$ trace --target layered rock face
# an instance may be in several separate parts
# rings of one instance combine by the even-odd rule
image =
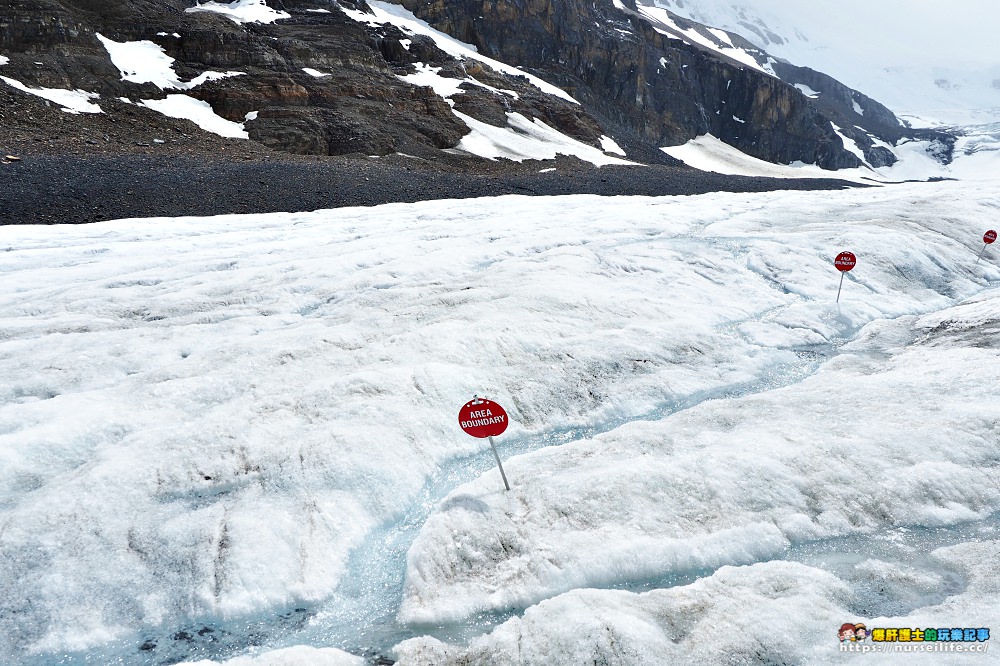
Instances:
[[[587,106],[657,146],[674,145],[708,132],[747,153],[769,161],[787,163],[798,160],[832,169],[857,166],[861,160],[846,150],[830,123],[833,117],[861,138],[862,146],[873,144],[865,132],[857,132],[844,111],[853,105],[818,104],[794,87],[776,78],[659,31],[636,12],[636,6],[615,7],[611,0],[431,0],[402,0],[405,6],[430,24],[478,47],[481,52],[522,65],[564,87]],[[881,122],[872,129],[894,140],[903,130],[890,111],[878,105]],[[869,155],[881,165],[895,159],[876,150]],[[830,87],[847,88],[826,76]],[[690,23],[676,16],[679,24]]]
[[[451,99],[455,109],[484,122],[505,127],[509,111],[536,118],[585,143],[599,147],[601,134],[613,135],[632,157],[648,161],[670,161],[656,149],[710,133],[751,155],[774,162],[800,161],[834,169],[859,165],[858,156],[846,150],[833,124],[863,147],[867,161],[876,166],[892,162],[892,153],[876,145],[880,139],[893,144],[905,131],[887,109],[821,74],[784,64],[778,73],[824,93],[814,100],[783,81],[662,32],[638,14],[635,5],[617,6],[610,0],[403,0],[407,9],[436,28],[478,48],[482,54],[525,69],[570,92],[580,105],[543,93],[524,78],[501,73],[475,60],[458,61],[439,49],[430,38],[405,33],[396,27],[356,21],[340,9],[371,13],[363,0],[269,0],[269,5],[289,16],[273,23],[238,23],[212,12],[188,12],[195,0],[14,0],[0,12],[0,53],[11,59],[1,72],[30,85],[88,90],[106,97],[161,98],[166,94],[154,85],[125,82],[96,35],[120,42],[151,40],[175,60],[174,69],[183,81],[206,71],[239,71],[245,74],[204,84],[184,93],[208,102],[217,115],[239,122],[256,112],[244,125],[251,139],[278,150],[307,154],[430,154],[456,145],[469,129],[431,88],[410,84],[399,77],[414,73],[418,62],[441,69],[440,75],[478,81],[486,86],[462,84],[462,92]],[[318,79],[303,69],[326,73]],[[513,91],[515,95],[500,94],[489,88]]]
[[[415,72],[413,63],[420,62],[449,69],[456,78],[475,77],[521,93],[517,100],[501,101],[500,96],[473,86],[457,100],[457,107],[487,122],[507,119],[503,111],[518,110],[548,120],[574,136],[593,142],[602,134],[599,125],[573,104],[543,94],[522,79],[497,73],[477,64],[464,65],[438,49],[430,38],[405,35],[393,26],[373,27],[349,18],[334,4],[322,2],[284,3],[290,18],[270,24],[250,23],[238,24],[224,16],[207,12],[185,12],[195,3],[184,0],[146,1],[98,0],[17,0],[0,21],[0,52],[11,58],[3,73],[32,86],[79,89],[100,93],[103,97],[162,98],[165,93],[153,85],[124,81],[96,34],[118,42],[151,40],[175,60],[174,69],[184,80],[208,70],[245,72],[242,76],[213,81],[184,93],[208,102],[217,115],[239,123],[253,110],[257,117],[245,124],[250,138],[282,151],[307,154],[386,154],[392,152],[420,154],[455,145],[468,130],[444,100],[427,87],[411,85],[398,77]],[[309,74],[303,68],[324,72],[321,78]],[[356,9],[369,8],[361,1]]]

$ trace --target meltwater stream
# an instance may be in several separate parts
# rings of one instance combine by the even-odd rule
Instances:
[[[328,598],[316,604],[300,604],[225,621],[217,617],[199,617],[180,625],[170,625],[144,630],[85,652],[40,655],[19,661],[23,666],[132,664],[161,665],[204,659],[223,660],[257,649],[272,649],[305,644],[317,647],[334,647],[369,658],[374,664],[397,643],[411,637],[430,634],[443,640],[461,642],[487,631],[524,609],[485,614],[455,625],[408,627],[395,621],[402,597],[407,551],[430,514],[451,490],[488,472],[496,473],[498,484],[502,483],[488,449],[477,453],[448,460],[414,498],[406,512],[369,533],[364,542],[352,551],[340,587]],[[598,424],[554,430],[542,434],[498,438],[496,442],[502,460],[542,448],[589,438],[635,420],[657,420],[709,400],[743,396],[791,385],[813,374],[822,363],[837,353],[839,342],[798,350],[793,361],[771,367],[767,373],[749,382],[719,387],[663,404],[644,414],[617,417]],[[674,585],[688,581],[685,576],[664,584]]]
[[[121,642],[114,653],[106,652],[99,658],[69,655],[56,662],[36,662],[68,664],[86,663],[171,664],[186,660],[231,658],[252,648],[274,649],[303,644],[320,647],[334,647],[369,658],[375,664],[392,646],[410,637],[429,634],[447,641],[463,642],[487,631],[524,609],[484,614],[458,624],[414,627],[398,624],[396,617],[402,597],[407,551],[430,514],[451,490],[486,473],[496,473],[498,484],[502,483],[493,458],[487,450],[449,460],[423,487],[404,514],[372,531],[350,556],[342,583],[331,596],[319,604],[294,606],[255,617],[244,617],[238,622],[221,622],[209,619],[159,631],[145,632],[140,638]],[[794,361],[772,367],[764,376],[745,383],[720,387],[666,403],[644,414],[614,418],[598,424],[554,430],[542,434],[497,438],[496,443],[502,459],[544,448],[593,437],[635,420],[656,420],[706,401],[743,396],[791,385],[811,375],[825,361],[838,352],[836,343],[799,350]],[[667,584],[680,584],[705,573],[693,572]]]
[[[402,625],[395,620],[402,597],[407,551],[430,514],[451,490],[485,473],[495,473],[501,482],[492,457],[486,450],[447,461],[424,486],[405,513],[373,530],[351,555],[341,584],[331,596],[319,603],[295,605],[229,621],[209,617],[141,632],[87,653],[49,654],[24,661],[25,666],[48,666],[52,664],[168,664],[201,659],[222,660],[253,651],[303,645],[334,647],[365,657],[371,664],[392,663],[384,657],[400,641],[427,634],[448,642],[464,643],[525,610],[521,607],[479,615],[459,623],[417,627]],[[926,554],[935,547],[1000,535],[1000,513],[983,521],[944,528],[899,528],[875,535],[856,535],[789,546],[772,559],[797,561],[830,571],[853,586],[856,591],[850,610],[862,616],[903,614],[961,591],[966,583],[957,572],[944,569]],[[740,397],[796,384],[814,373],[822,363],[837,355],[842,339],[831,343],[798,350],[794,361],[772,367],[766,374],[749,382],[717,388],[664,404],[644,414],[616,418],[597,424],[556,430],[537,435],[498,438],[497,443],[502,459],[543,448],[589,438],[635,420],[657,420],[710,400]],[[610,581],[604,587],[640,592],[687,584],[713,573],[714,569],[674,571],[665,576],[646,580]],[[865,578],[879,566],[896,568],[899,582],[886,586]]]
[[[967,583],[960,572],[942,565],[931,554],[935,549],[972,541],[994,540],[1000,537],[1000,512],[981,520],[942,527],[913,526],[888,529],[874,533],[850,535],[792,544],[768,559],[772,561],[793,561],[830,572],[851,586],[852,596],[848,602],[848,610],[860,617],[897,616],[905,615],[918,608],[942,602],[945,598],[963,592]],[[631,580],[607,587],[637,592],[643,592],[688,584],[713,573],[715,568],[676,572],[644,580]]]

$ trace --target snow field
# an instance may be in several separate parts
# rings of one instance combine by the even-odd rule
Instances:
[[[453,109],[454,113],[471,129],[452,150],[476,155],[490,159],[505,158],[520,161],[527,159],[547,160],[556,158],[559,154],[576,156],[597,166],[612,164],[641,166],[635,163],[606,155],[603,149],[594,148],[557,131],[535,118],[529,119],[518,113],[507,113],[508,127],[500,128],[477,120]],[[614,143],[612,139],[610,144],[604,143],[612,149]]]
[[[994,181],[1000,173],[1000,155],[996,128],[992,126],[964,127],[965,136],[960,137],[956,143],[952,162],[945,166],[931,156],[931,143],[926,141],[904,141],[890,148],[899,160],[891,166],[874,169],[864,166],[853,169],[825,170],[814,165],[797,162],[789,165],[773,164],[750,156],[708,134],[697,137],[681,145],[662,147],[662,151],[696,169],[726,174],[783,178],[835,178],[861,184],[937,179],[960,179],[966,181]],[[857,146],[845,138],[844,145]]]
[[[119,69],[123,80],[138,83],[152,83],[162,90],[171,89],[190,90],[206,82],[245,74],[238,71],[219,72],[207,71],[187,82],[181,82],[173,68],[174,59],[166,54],[162,47],[151,41],[116,42],[96,32],[96,37],[101,41],[115,66]],[[232,122],[217,115],[208,103],[183,94],[169,94],[165,98],[139,100],[139,104],[170,117],[190,120],[203,129],[221,136],[246,139],[248,135],[241,123]],[[254,0],[241,0],[244,4],[267,8],[263,4],[257,5]],[[220,11],[208,9],[216,3],[210,3],[199,10]],[[233,2],[234,7],[241,2]]]
[[[64,112],[73,114],[84,113],[102,113],[101,107],[91,100],[99,97],[98,93],[91,93],[86,91],[50,88],[36,88],[27,86],[16,80],[0,76],[0,81],[23,92],[28,93],[58,104]]]
[[[477,120],[453,109],[452,111],[470,130],[455,147],[447,150],[476,155],[490,159],[505,158],[517,161],[528,159],[554,159],[558,154],[573,155],[598,166],[610,164],[632,165],[639,166],[635,163],[609,156],[604,152],[613,152],[624,155],[620,147],[610,137],[602,136],[602,148],[598,149],[571,138],[546,125],[537,119],[529,119],[519,113],[507,112],[507,127],[497,127]],[[415,74],[397,77],[412,85],[428,86],[453,107],[452,96],[462,91],[461,84],[468,84],[489,89],[497,94],[517,97],[517,93],[507,90],[500,90],[481,83],[471,77],[460,79],[440,76],[436,68],[417,62]]]
[[[831,347],[871,320],[944,309],[1000,277],[991,257],[973,266],[995,186],[946,183],[860,190],[662,198],[528,197],[428,202],[310,213],[118,221],[80,227],[8,227],[0,229],[0,372],[11,381],[0,388],[0,607],[23,620],[0,629],[0,652],[28,659],[134,641],[137,629],[263,614],[327,598],[349,577],[348,556],[374,528],[402,514],[432,473],[474,452],[489,457],[488,444],[465,436],[454,423],[458,408],[476,392],[504,404],[513,422],[504,438],[534,438],[554,430],[613,422],[750,383],[771,387],[777,369],[802,363],[800,348]],[[692,433],[725,418],[757,429],[744,451],[721,432],[686,441],[654,423],[633,425],[578,446],[607,458],[610,472],[625,482],[636,477],[627,452],[647,446],[653,473],[697,487],[707,470],[702,518],[678,502],[681,524],[672,536],[656,525],[610,525],[627,507],[621,497],[605,508],[575,472],[536,482],[522,459],[510,460],[509,476],[538,528],[552,518],[541,500],[564,506],[575,493],[601,509],[591,517],[595,533],[638,540],[571,573],[565,560],[539,569],[533,532],[518,533],[495,494],[500,479],[488,474],[455,497],[473,494],[497,524],[519,536],[529,570],[507,569],[517,584],[500,600],[466,569],[475,604],[527,603],[570,587],[653,571],[662,552],[688,567],[770,558],[788,539],[885,525],[882,514],[864,518],[878,496],[866,482],[848,489],[857,512],[838,511],[832,489],[803,489],[798,473],[826,482],[840,477],[825,459],[798,452],[787,461],[771,461],[757,452],[784,423],[754,420],[752,410],[777,407],[748,398],[729,416],[709,404],[679,419]],[[449,516],[464,516],[470,546],[484,539],[464,500],[448,500],[411,551],[411,568],[424,568],[408,593],[404,616],[453,617],[468,607],[444,608],[463,567],[442,560],[433,539]],[[962,455],[932,481],[947,500],[939,507],[927,503],[919,485],[895,484],[918,502],[919,514],[946,522],[987,512],[996,499],[977,483],[977,425],[958,443]],[[738,523],[730,507],[767,473],[784,482],[754,495],[758,520]],[[849,246],[860,256],[836,310],[833,255]],[[788,405],[802,420],[827,388],[821,375]],[[955,363],[979,363],[985,351],[958,347],[944,351]],[[870,401],[885,386],[855,370]],[[707,466],[702,451],[743,461]],[[600,448],[632,432],[618,454]],[[819,421],[809,426],[820,441],[828,434]],[[660,459],[666,454],[685,457],[676,468]],[[971,393],[958,381],[953,403]],[[933,429],[923,418],[909,432]],[[564,525],[562,534],[590,542]],[[669,486],[663,499],[684,497]],[[538,458],[556,461],[564,449]]]
[[[706,48],[724,57],[735,60],[741,64],[771,76],[775,76],[769,62],[762,66],[757,60],[753,54],[741,48],[734,46],[728,34],[709,25],[701,29],[694,27],[685,28],[680,25],[663,9],[657,6],[637,4],[636,7],[640,15],[649,21],[657,31],[664,35]]]
[[[220,662],[208,660],[202,660],[190,662],[184,662],[178,666],[364,666],[365,662],[363,658],[349,654],[334,648],[314,648],[306,646],[296,646],[289,648],[269,651],[253,656],[242,656]]]
[[[385,228],[385,209],[222,221],[122,222],[91,228],[21,230],[5,259],[5,364],[12,382],[3,408],[5,508],[11,508],[4,551],[14,553],[8,600],[38,609],[39,624],[23,624],[10,646],[37,651],[86,648],[139,623],[157,624],[171,617],[238,614],[286,602],[320,597],[336,587],[347,552],[369,528],[399,511],[437,461],[482,446],[453,431],[451,408],[477,391],[534,376],[524,359],[560,361],[546,340],[570,336],[601,340],[563,372],[564,396],[586,380],[595,392],[567,421],[590,418],[595,405],[614,410],[617,401],[597,398],[622,370],[605,371],[597,348],[608,344],[622,310],[599,315],[617,300],[599,266],[590,280],[605,284],[585,301],[569,267],[546,269],[545,262],[595,264],[593,252],[568,245],[555,225],[518,240],[526,225],[509,223],[503,235],[521,248],[493,251],[481,228],[497,214],[438,204],[416,208],[396,207],[392,226]],[[529,220],[537,201],[511,198],[507,209]],[[552,411],[553,398],[538,386],[531,410]],[[487,370],[511,364],[504,379]],[[566,210],[579,212],[591,202],[580,200]],[[74,583],[52,585],[71,572]],[[600,235],[604,223],[595,222],[590,235]]]
[[[792,562],[773,561],[741,567],[727,566],[689,585],[638,594],[619,590],[575,590],[542,602],[465,646],[449,645],[429,636],[405,641],[394,650],[398,666],[470,664],[504,664],[599,663],[617,665],[679,663],[964,664],[983,661],[983,654],[841,652],[835,631],[844,621],[858,622],[858,615],[849,609],[851,592],[843,581],[821,569]],[[906,616],[866,618],[866,627],[996,626],[1000,617],[995,604],[997,591],[995,553],[999,542],[990,539],[933,550],[932,557],[944,566],[957,568],[967,576],[968,588],[942,602]]]
[[[650,665],[669,663],[756,663],[761,656],[782,658],[787,663],[803,663],[812,646],[800,639],[826,633],[835,641],[836,628],[828,618],[839,618],[847,593],[846,585],[830,574],[795,563],[771,562],[745,567],[727,567],[690,585],[638,594],[617,590],[576,590],[542,602],[465,647],[450,646],[432,638],[414,638],[397,646],[398,665],[431,664],[575,664],[590,663]],[[790,615],[797,620],[791,632],[785,619]]]
[[[454,114],[469,127],[469,133],[451,150],[491,159],[504,158],[520,161],[527,159],[553,159],[559,154],[576,156],[597,166],[636,163],[609,156],[606,152],[625,154],[611,137],[602,137],[600,150],[561,133],[537,119],[529,119],[518,113],[507,113],[508,127],[497,127],[453,110]],[[477,60],[498,71],[525,78],[542,91],[573,103],[578,103],[563,90],[507,64],[481,56],[474,46],[459,41],[432,28],[399,5],[374,1],[370,4],[371,14],[342,7],[343,11],[354,20],[372,25],[393,24],[408,34],[429,36],[444,51],[455,58]],[[398,77],[412,85],[429,86],[450,105],[455,106],[450,97],[460,92],[462,83],[489,89],[499,95],[518,97],[514,91],[497,89],[481,83],[472,77],[462,79],[440,76],[437,68],[416,62],[414,74]]]
[[[633,423],[597,437],[516,457],[506,462],[512,492],[499,493],[490,475],[456,489],[426,523],[409,553],[403,620],[430,624],[457,620],[483,610],[526,606],[562,591],[779,557],[789,544],[899,526],[936,526],[980,519],[1000,510],[993,405],[1000,396],[991,368],[997,354],[1000,293],[990,298],[925,319],[905,317],[891,323],[887,338],[911,337],[919,341],[888,354],[876,354],[863,341],[847,346],[814,376],[791,386],[736,399],[711,400],[660,421]],[[968,330],[975,330],[979,346],[969,347]]]
[[[808,580],[831,578],[836,584],[821,592],[790,577],[786,588],[806,597],[800,604],[783,598],[774,610],[758,598],[747,604],[732,604],[734,579],[756,579],[763,565],[787,573],[803,566],[783,560],[799,545],[842,536],[908,528],[919,530],[984,520],[1000,510],[994,405],[1000,392],[992,375],[999,346],[1000,292],[990,291],[937,311],[944,295],[954,302],[957,270],[938,270],[970,252],[941,238],[953,233],[961,213],[941,219],[920,197],[894,215],[873,200],[864,210],[876,219],[840,225],[849,247],[877,247],[860,307],[822,308],[803,277],[802,265],[761,237],[781,226],[783,244],[797,246],[824,226],[806,222],[790,232],[783,216],[764,221],[747,214],[706,227],[704,234],[755,236],[746,262],[781,290],[803,295],[804,301],[769,314],[771,321],[815,335],[815,344],[843,336],[838,354],[801,383],[739,398],[712,400],[659,421],[636,421],[594,438],[519,456],[504,462],[514,489],[504,494],[490,473],[453,491],[425,524],[410,551],[401,620],[422,626],[458,621],[485,610],[528,607],[524,614],[462,647],[427,637],[407,640],[395,648],[401,664],[480,662],[495,654],[494,663],[638,663],[748,661],[829,663],[843,658],[828,627],[862,619],[870,626],[989,626],[998,613],[982,601],[995,586],[995,558],[965,558],[965,552],[989,553],[990,544],[977,538],[934,553],[944,566],[966,570],[968,588],[908,615],[886,620],[857,610],[857,599],[872,597],[868,588],[893,588],[899,596],[919,599],[947,586],[938,571],[923,571],[875,554],[850,566],[846,582],[830,576],[831,551],[801,575]],[[776,561],[718,571],[691,585],[643,594],[582,589],[700,573],[763,559]],[[698,593],[717,576],[727,582],[719,598],[679,612],[651,600]],[[776,327],[762,332],[752,323],[738,327],[748,338],[784,345]],[[894,298],[916,285],[931,313],[914,316],[909,297]],[[926,654],[935,663],[953,663],[965,655]],[[883,315],[854,334],[858,320],[876,316]],[[754,623],[766,626],[772,635],[756,634]],[[634,606],[651,603],[641,614]]]
[[[279,10],[273,9],[266,4],[266,0],[234,0],[228,3],[196,0],[196,5],[185,10],[187,12],[207,11],[220,14],[239,24],[246,23],[261,23],[265,24],[290,17],[289,13]]]
[[[544,93],[556,96],[572,103],[578,103],[570,94],[560,88],[514,66],[479,54],[475,46],[462,42],[447,34],[430,27],[427,23],[415,17],[409,10],[398,4],[376,0],[368,3],[371,14],[340,6],[341,11],[354,20],[372,25],[391,24],[399,28],[405,33],[430,37],[444,52],[456,58],[477,60],[497,71],[526,78]]]
[[[244,124],[230,121],[218,115],[207,102],[182,94],[171,94],[160,100],[152,99],[140,100],[139,104],[147,107],[168,117],[190,120],[203,129],[223,137],[249,139],[249,135],[244,129]]]

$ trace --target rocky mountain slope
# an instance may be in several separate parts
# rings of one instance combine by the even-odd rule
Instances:
[[[111,117],[152,118],[147,109],[177,92],[210,105],[211,111],[266,148],[304,155],[386,155],[394,152],[429,158],[457,146],[470,131],[470,123],[454,112],[493,127],[511,128],[513,114],[536,120],[590,147],[624,152],[631,161],[672,164],[659,149],[709,132],[752,156],[771,161],[813,163],[829,169],[893,163],[890,147],[908,132],[884,106],[820,73],[775,61],[736,36],[711,30],[661,10],[616,0],[431,0],[403,0],[406,9],[441,32],[477,48],[479,57],[458,57],[442,48],[442,41],[383,20],[386,12],[361,0],[239,0],[227,5],[186,0],[11,0],[0,14],[0,80],[28,87],[96,92],[92,102]],[[159,46],[176,80],[144,80],[142,61],[131,68],[121,50],[138,43]],[[420,79],[428,72],[454,86],[447,99]],[[573,97],[555,94],[532,77],[554,84]],[[185,121],[179,121],[185,137],[202,131]],[[133,51],[145,59],[150,50]],[[521,68],[503,67],[489,58]]]

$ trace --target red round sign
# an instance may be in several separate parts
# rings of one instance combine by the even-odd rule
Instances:
[[[834,262],[835,267],[840,271],[845,272],[849,271],[855,267],[857,260],[855,255],[851,252],[845,251],[837,255]]]
[[[994,230],[989,230],[984,234],[983,239],[984,243],[991,244],[996,241],[997,237],[997,232]]]
[[[459,411],[458,420],[461,428],[468,434],[474,437],[485,438],[502,434],[508,426],[508,416],[505,410],[498,404],[489,400],[476,398],[463,405]]]

